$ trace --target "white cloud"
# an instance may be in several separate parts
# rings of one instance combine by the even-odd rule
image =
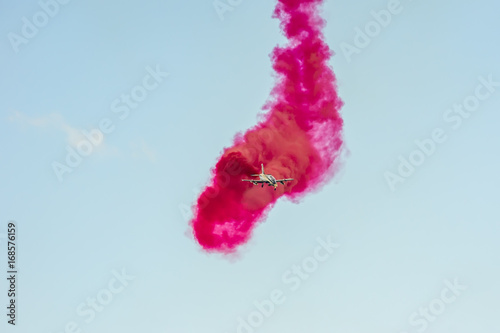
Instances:
[[[74,148],[77,148],[79,143],[85,140],[88,141],[83,134],[84,129],[80,129],[73,126],[66,122],[60,114],[54,113],[45,116],[35,117],[31,117],[19,111],[15,111],[9,118],[10,121],[17,122],[23,125],[28,125],[33,127],[53,129],[60,131],[66,134],[66,140],[69,145]],[[110,147],[106,147],[104,143],[105,135],[97,129],[92,129],[86,131],[99,131],[102,136],[102,141],[95,148],[102,152],[105,150],[110,150]]]
[[[97,131],[102,134],[102,141],[97,145],[96,150],[108,156],[119,156],[121,155],[117,148],[107,145],[104,143],[106,135],[99,131],[99,129],[82,129],[74,127],[64,120],[60,114],[52,113],[48,115],[37,117],[31,117],[19,111],[15,111],[9,118],[10,121],[19,123],[24,126],[28,126],[53,130],[65,133],[67,144],[76,149],[81,141],[89,141],[83,133],[87,133]],[[129,157],[136,158],[145,158],[151,162],[155,162],[157,158],[157,152],[148,145],[142,137],[133,141],[129,144],[130,153],[126,153]]]

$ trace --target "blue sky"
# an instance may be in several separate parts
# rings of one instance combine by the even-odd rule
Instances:
[[[210,171],[224,147],[230,145],[235,134],[254,125],[274,83],[269,52],[284,41],[277,20],[271,18],[274,1],[220,1],[233,9],[219,16],[211,1],[171,2],[70,1],[50,8],[52,16],[40,14],[43,5],[36,1],[0,4],[1,91],[0,116],[2,171],[0,181],[0,263],[6,275],[6,236],[8,220],[18,222],[18,290],[17,327],[0,322],[6,332],[292,332],[344,333],[377,332],[498,332],[499,327],[500,270],[497,263],[499,226],[498,193],[500,79],[498,2],[415,1],[327,1],[324,6],[325,37],[336,54],[331,60],[344,104],[346,156],[342,169],[330,184],[296,204],[281,199],[236,257],[203,253],[190,235],[188,208],[208,181]],[[84,147],[84,133],[100,127],[109,131],[93,138],[100,143]],[[67,152],[87,148],[89,154],[67,166]],[[23,34],[24,19],[43,25],[27,39]],[[1,279],[1,304],[8,303],[6,279]],[[58,177],[54,163],[71,168]],[[390,22],[374,23],[384,13],[390,13]],[[364,45],[359,43],[359,31],[366,35]]]

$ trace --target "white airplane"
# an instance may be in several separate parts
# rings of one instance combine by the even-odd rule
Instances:
[[[283,184],[284,185],[286,181],[290,181],[294,180],[293,178],[281,179],[276,180],[273,176],[269,174],[265,174],[263,164],[261,164],[261,168],[262,172],[259,174],[253,174],[250,176],[257,176],[261,179],[258,180],[244,179],[241,180],[250,182],[255,185],[262,184],[261,186],[262,188],[266,182],[269,186],[273,186],[275,191],[279,183]]]

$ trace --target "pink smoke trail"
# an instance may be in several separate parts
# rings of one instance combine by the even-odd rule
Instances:
[[[318,12],[323,0],[279,0],[273,16],[281,20],[281,28],[288,40],[286,47],[276,47],[271,54],[273,67],[277,74],[277,81],[264,108],[267,112],[261,122],[245,133],[236,136],[232,147],[225,148],[213,171],[211,183],[203,190],[194,207],[194,217],[191,224],[195,238],[205,250],[227,253],[235,252],[238,246],[248,241],[255,226],[262,221],[279,197],[284,196],[296,201],[308,193],[317,189],[332,177],[339,166],[343,143],[342,136],[343,122],[339,113],[343,104],[336,91],[336,77],[327,62],[333,54],[325,42],[321,30],[325,24]],[[295,178],[292,182],[278,188],[255,186],[240,179],[249,179],[249,175],[259,173],[261,162],[265,167],[265,172],[278,178]]]

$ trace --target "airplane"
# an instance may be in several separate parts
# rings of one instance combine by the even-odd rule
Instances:
[[[290,181],[294,180],[293,178],[281,179],[275,179],[272,175],[268,174],[265,174],[264,167],[262,163],[261,166],[261,174],[253,174],[250,176],[257,176],[261,179],[258,180],[244,179],[241,180],[250,182],[255,185],[262,184],[261,186],[262,188],[266,182],[269,186],[273,186],[275,191],[280,182],[283,186],[284,185],[286,181]]]

